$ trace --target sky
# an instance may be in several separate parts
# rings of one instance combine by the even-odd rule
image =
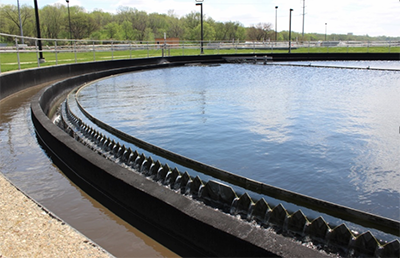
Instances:
[[[383,36],[400,36],[400,0],[337,0],[333,1],[317,0],[203,0],[203,12],[206,18],[210,17],[217,21],[224,22],[230,21],[239,22],[245,26],[255,25],[259,23],[270,23],[275,30],[275,18],[276,10],[274,6],[278,6],[277,13],[277,31],[289,30],[289,10],[293,8],[292,17],[292,31],[303,32],[303,5],[305,6],[304,33],[339,34],[352,33],[356,35]],[[75,0],[70,0],[70,6],[79,5],[89,12],[100,8],[103,12],[117,13],[120,6],[131,7],[149,13],[162,13],[167,14],[171,9],[179,18],[193,11],[200,12],[200,7],[195,5],[197,0]],[[39,8],[57,3],[66,4],[66,0],[37,0]],[[20,5],[34,6],[34,0],[19,0]],[[17,4],[17,0],[0,0],[0,4]]]

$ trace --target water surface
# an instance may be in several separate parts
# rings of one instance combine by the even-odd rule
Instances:
[[[130,73],[101,80],[84,89],[78,99],[92,115],[122,131],[161,147],[207,164],[268,184],[394,219],[399,220],[400,180],[399,156],[400,152],[400,101],[400,71],[380,71],[364,69],[342,69],[269,65],[226,64],[216,67],[183,67]],[[399,61],[384,65],[400,68]],[[343,66],[356,65],[343,62]],[[378,63],[373,63],[367,65],[382,66]]]
[[[55,166],[38,144],[30,115],[30,103],[32,96],[39,91],[41,87],[37,87],[17,93],[0,102],[0,171],[16,185],[46,208],[116,257],[176,257],[177,255],[122,220],[81,190],[65,177],[63,173]]]

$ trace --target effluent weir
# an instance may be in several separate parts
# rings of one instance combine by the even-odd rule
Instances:
[[[213,66],[229,62],[268,65],[271,59],[235,55],[228,58],[224,56],[175,57],[112,61],[70,65],[36,69],[0,75],[2,98],[46,82],[49,86],[33,97],[31,104],[31,117],[35,134],[40,145],[58,168],[75,184],[97,201],[131,225],[171,250],[160,251],[162,256],[169,256],[173,252],[181,256],[268,257],[366,256],[387,257],[399,257],[399,241],[400,223],[398,219],[389,218],[280,188],[261,182],[185,157],[185,153],[176,153],[121,131],[98,118],[81,103],[80,92],[93,82],[111,76],[133,72],[191,65],[200,66]],[[274,62],[285,61],[340,59],[337,55],[281,55],[273,56]],[[372,54],[361,56],[343,55],[342,59],[394,59],[396,55],[377,56]]]

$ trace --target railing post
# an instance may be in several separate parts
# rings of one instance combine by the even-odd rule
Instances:
[[[132,45],[130,41],[129,43],[130,57],[131,60],[132,58]]]
[[[21,70],[20,60],[19,49],[18,42],[18,38],[15,38],[15,44],[17,52],[18,67],[18,70]]]
[[[236,55],[238,51],[238,47],[240,43],[239,38],[238,41],[235,45],[235,53]]]
[[[93,49],[93,61],[96,61],[95,52],[95,46],[94,41],[92,41]]]
[[[54,52],[55,50],[56,65],[58,65],[58,61],[57,46],[57,42],[55,39],[55,47]]]
[[[111,47],[112,57],[112,61],[114,59],[113,50],[113,41],[111,41]]]
[[[147,58],[149,58],[149,43],[147,41]]]
[[[35,44],[37,56],[38,67],[40,67],[40,61],[39,54],[38,45],[38,41],[39,40],[35,39]]]
[[[74,41],[74,51],[75,59],[75,63],[77,63],[77,52],[76,45],[76,41]]]

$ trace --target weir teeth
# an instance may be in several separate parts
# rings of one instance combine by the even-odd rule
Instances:
[[[281,227],[285,231],[292,232],[303,237],[307,236],[317,241],[321,241],[327,245],[340,249],[344,252],[358,256],[399,257],[400,242],[396,240],[382,244],[368,231],[362,234],[356,235],[344,224],[332,228],[321,216],[311,221],[299,209],[291,215],[280,203],[272,209],[263,197],[255,203],[248,193],[244,193],[239,198],[236,193],[230,186],[211,180],[204,184],[198,175],[193,179],[186,170],[182,175],[177,168],[171,169],[167,164],[163,164],[158,160],[154,162],[152,157],[146,157],[144,153],[140,154],[136,151],[126,147],[104,135],[86,124],[72,113],[67,104],[62,118],[64,131],[81,143],[105,157],[110,158],[110,153],[114,156],[113,160],[118,160],[128,166],[161,183],[181,192],[181,194],[189,195],[233,215],[238,215],[245,220],[252,221],[267,227],[271,224]]]

